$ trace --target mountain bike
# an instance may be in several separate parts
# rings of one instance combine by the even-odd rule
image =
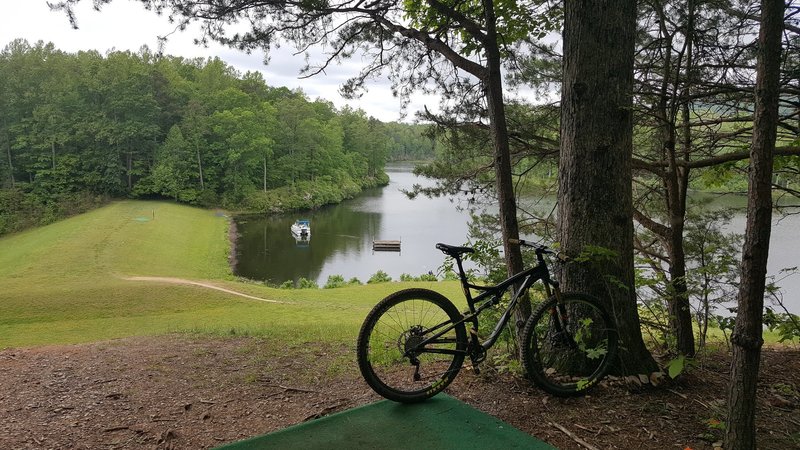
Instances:
[[[559,396],[579,396],[598,383],[608,373],[617,353],[617,331],[612,319],[599,299],[586,294],[561,292],[558,283],[551,276],[545,256],[556,253],[543,246],[521,240],[509,240],[511,244],[534,248],[537,264],[495,285],[476,285],[469,281],[462,263],[465,254],[474,252],[474,248],[455,246],[439,243],[435,247],[455,260],[468,309],[462,312],[442,294],[426,289],[415,288],[398,291],[381,300],[368,314],[360,330],[357,343],[357,359],[361,373],[370,387],[385,398],[398,402],[411,403],[425,400],[444,390],[456,377],[466,356],[470,358],[474,371],[478,372],[478,364],[486,359],[487,352],[497,341],[517,305],[534,283],[541,280],[547,299],[536,307],[524,326],[520,346],[525,370],[532,381],[548,393]],[[483,343],[478,336],[479,316],[490,308],[501,304],[507,292],[510,299],[490,334]]]

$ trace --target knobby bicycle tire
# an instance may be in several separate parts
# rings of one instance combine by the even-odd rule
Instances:
[[[392,294],[380,301],[368,314],[361,328],[357,343],[357,359],[362,376],[372,389],[385,398],[399,402],[408,403],[419,402],[435,395],[447,387],[457,375],[463,362],[467,345],[467,336],[464,324],[458,324],[449,332],[424,347],[435,351],[445,349],[458,353],[433,353],[422,351],[415,353],[419,343],[435,334],[425,331],[440,324],[439,331],[461,319],[461,315],[457,309],[447,298],[436,292],[425,289],[407,289]],[[417,370],[408,353],[409,349],[417,357],[420,363]]]
[[[548,393],[564,397],[583,395],[607,375],[617,354],[618,344],[618,334],[612,318],[597,299],[589,295],[577,293],[562,293],[560,302],[553,298],[538,306],[526,323],[523,333],[523,358],[526,371],[535,384]]]

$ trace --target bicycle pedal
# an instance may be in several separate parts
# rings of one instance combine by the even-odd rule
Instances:
[[[474,365],[473,364],[470,368],[476,375],[480,374],[480,368],[478,366]]]

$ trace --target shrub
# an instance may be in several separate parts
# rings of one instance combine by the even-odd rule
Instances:
[[[455,281],[460,279],[458,274],[451,270],[449,270],[444,273],[444,280],[449,281]]]
[[[343,276],[339,275],[330,275],[327,280],[326,284],[324,286],[325,289],[335,288],[345,286],[346,284],[345,280],[344,280]]]
[[[368,281],[366,282],[369,284],[379,283],[386,282],[390,282],[393,280],[392,279],[388,274],[381,270],[379,270],[379,271],[372,275]]]
[[[300,289],[318,289],[319,287],[315,281],[306,279],[306,278],[301,277],[298,281],[298,283],[297,287]]]
[[[438,280],[436,275],[430,272],[429,273],[420,275],[418,278],[419,281],[436,281]]]

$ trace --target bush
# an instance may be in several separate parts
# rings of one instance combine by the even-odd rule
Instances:
[[[419,276],[415,277],[409,274],[405,273],[400,275],[400,281],[439,281],[436,275],[430,272],[429,273],[423,274]]]
[[[459,275],[453,271],[449,270],[444,273],[444,280],[447,281],[455,281],[460,280]]]
[[[369,284],[388,282],[392,282],[392,279],[388,274],[381,270],[379,270],[379,271],[372,275],[368,281],[366,282]]]
[[[25,188],[5,189],[0,189],[0,235],[23,230],[27,228],[49,224],[61,219],[88,211],[103,205],[109,201],[107,197],[94,195],[88,192],[64,192],[56,194],[46,194],[27,191],[28,186],[18,183]]]
[[[298,281],[298,283],[297,288],[302,289],[318,289],[319,287],[315,281],[306,279],[306,278],[301,277]]]
[[[196,203],[200,206],[205,207],[213,207],[219,205],[218,198],[215,192],[209,189],[205,189],[200,192],[196,199]]]
[[[330,275],[327,280],[326,284],[324,286],[325,289],[337,288],[347,285],[342,275]]]
[[[436,275],[430,272],[429,273],[420,275],[418,278],[419,281],[437,281],[438,279]]]

